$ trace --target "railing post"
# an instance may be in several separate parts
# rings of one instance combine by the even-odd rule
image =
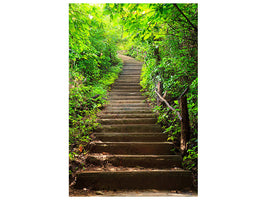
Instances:
[[[180,106],[182,119],[181,124],[181,130],[180,145],[181,153],[184,154],[186,152],[187,148],[187,143],[189,140],[190,134],[190,130],[189,117],[187,103],[187,99],[186,95],[182,95],[180,99]]]

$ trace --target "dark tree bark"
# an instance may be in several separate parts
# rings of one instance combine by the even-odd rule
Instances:
[[[184,154],[186,152],[187,148],[187,142],[189,141],[190,135],[190,129],[189,118],[187,104],[187,99],[186,95],[185,95],[181,97],[180,102],[180,106],[182,118],[181,125],[181,132],[180,145],[181,153]]]

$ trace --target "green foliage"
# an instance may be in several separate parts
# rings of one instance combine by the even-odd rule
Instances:
[[[190,126],[192,130],[192,137],[197,137],[198,123],[198,88],[198,78],[196,78],[192,83],[190,86],[189,91],[187,95],[188,98],[187,99],[188,108],[190,121]]]
[[[122,65],[117,57],[117,47],[116,45],[119,40],[118,33],[119,29],[116,26],[116,21],[111,22],[108,15],[103,15],[103,5],[75,4],[70,4],[69,7],[69,140],[70,160],[83,151],[83,147],[91,140],[90,135],[96,127],[100,124],[96,123],[97,114],[106,102],[107,91],[116,78],[121,70]]]
[[[197,170],[197,165],[198,161],[197,163],[198,155],[198,146],[195,146],[190,149],[188,149],[188,155],[186,155],[183,159],[184,163],[183,164],[184,167],[191,170]]]

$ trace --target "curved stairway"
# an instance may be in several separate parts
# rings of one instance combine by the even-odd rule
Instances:
[[[76,188],[89,188],[93,190],[119,190],[146,189],[169,190],[192,188],[192,176],[190,172],[181,169],[181,165],[182,159],[181,155],[175,155],[173,151],[173,144],[167,141],[167,136],[162,133],[160,126],[156,124],[157,119],[146,102],[140,91],[141,87],[139,84],[142,64],[132,58],[120,55],[124,62],[123,70],[114,84],[109,96],[109,104],[102,112],[98,122],[102,125],[94,134],[97,140],[92,144],[87,160],[94,165],[99,165],[105,163],[115,167],[102,170],[95,170],[83,171],[77,174]]]

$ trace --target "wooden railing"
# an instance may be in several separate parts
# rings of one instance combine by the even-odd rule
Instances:
[[[190,133],[189,115],[188,113],[187,100],[186,93],[188,92],[189,88],[189,87],[179,96],[178,100],[181,113],[175,109],[171,106],[170,105],[165,98],[167,92],[162,96],[161,97],[160,81],[157,85],[157,90],[155,90],[155,92],[157,95],[157,103],[158,107],[163,101],[166,105],[166,106],[170,108],[178,117],[181,123],[180,143],[180,149],[182,154],[184,154],[186,152],[187,148],[187,142],[189,141]]]

